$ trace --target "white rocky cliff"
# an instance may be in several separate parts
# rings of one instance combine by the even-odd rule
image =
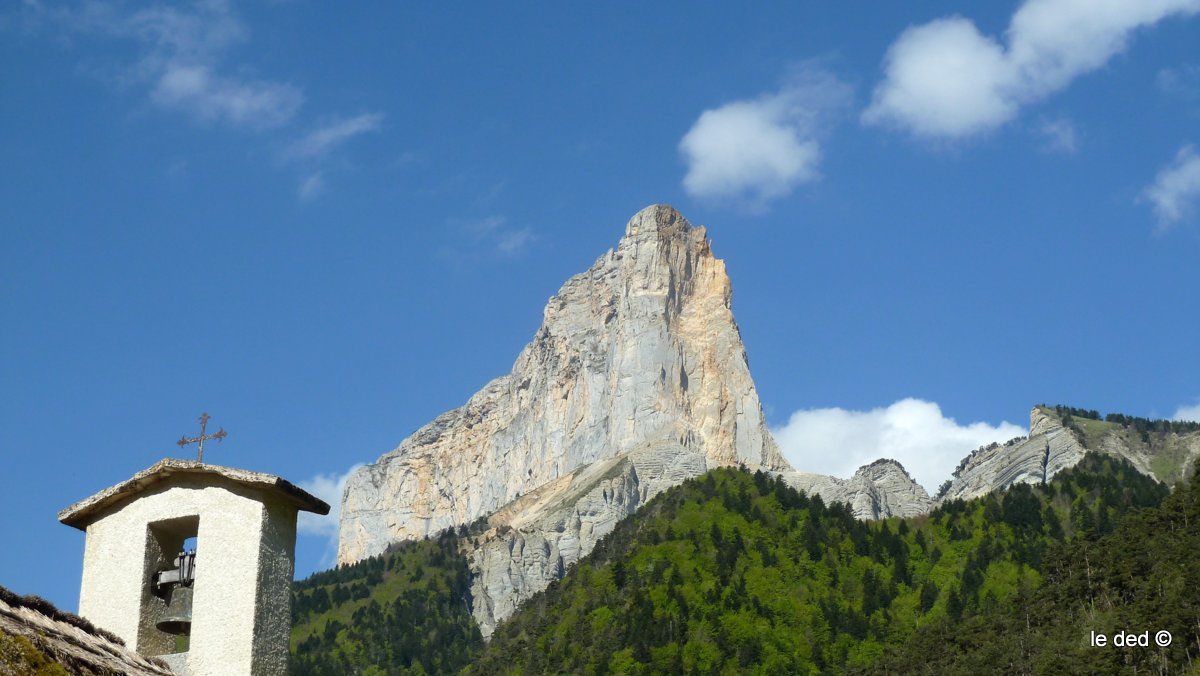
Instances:
[[[965,457],[953,474],[949,488],[938,498],[943,501],[955,499],[969,500],[1005,488],[1016,483],[1041,483],[1047,481],[1060,471],[1074,466],[1084,458],[1086,450],[1072,432],[1064,427],[1058,417],[1039,407],[1034,407],[1031,412],[1029,437],[1001,445],[995,444],[977,450]]]
[[[493,380],[461,407],[440,416],[372,464],[360,468],[347,482],[341,513],[338,563],[352,562],[383,551],[391,541],[418,538],[492,514],[516,498],[593,463],[617,457],[655,442],[667,442],[699,455],[708,467],[741,463],[752,469],[790,470],[767,429],[730,306],[731,290],[723,262],[713,257],[704,228],[692,226],[672,208],[658,204],[642,210],[631,219],[617,248],[600,257],[589,270],[570,279],[545,307],[543,324],[517,359],[510,374]]]
[[[876,519],[894,516],[905,517],[916,516],[929,510],[934,505],[928,494],[908,473],[900,463],[889,459],[881,459],[859,468],[849,479],[797,471],[782,472],[781,476],[792,487],[811,495],[820,495],[825,502],[843,502],[849,504],[856,518],[863,519]]]

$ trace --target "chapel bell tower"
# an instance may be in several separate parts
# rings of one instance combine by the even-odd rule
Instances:
[[[297,517],[300,510],[328,515],[329,505],[278,476],[186,460],[167,459],[58,513],[59,521],[86,532],[79,615],[116,634],[141,655],[163,657],[176,673],[198,675],[286,674],[291,620],[290,609]]]

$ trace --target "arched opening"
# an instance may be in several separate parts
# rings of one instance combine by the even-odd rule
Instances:
[[[191,628],[191,597],[195,579],[195,553],[198,548],[199,515],[194,515],[155,522],[148,525],[147,543],[143,574],[142,599],[137,650],[143,654],[157,655],[188,651]]]

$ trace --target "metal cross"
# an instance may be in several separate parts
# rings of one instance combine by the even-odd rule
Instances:
[[[192,438],[183,437],[176,443],[182,448],[189,444],[198,442],[198,462],[203,463],[203,451],[204,441],[210,439],[215,439],[219,442],[225,438],[228,434],[221,428],[216,433],[209,435],[205,434],[206,426],[211,417],[205,412],[198,418],[201,425],[200,436]]]

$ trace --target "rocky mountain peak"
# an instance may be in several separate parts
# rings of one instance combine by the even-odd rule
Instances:
[[[847,503],[856,517],[862,519],[875,519],[893,516],[914,516],[929,510],[932,502],[927,492],[913,479],[899,462],[891,459],[880,459],[861,467],[848,479],[799,471],[781,471],[781,477],[795,489],[819,495],[828,502],[834,501]]]
[[[832,501],[847,502],[860,519],[915,514],[928,510],[930,498],[897,462],[886,460],[870,464],[848,479],[791,471],[766,426],[731,307],[731,285],[723,262],[714,257],[705,232],[667,205],[652,205],[632,216],[616,248],[605,253],[586,271],[569,279],[547,303],[542,324],[517,358],[510,374],[494,379],[459,408],[439,416],[374,463],[361,468],[347,480],[340,525],[339,563],[348,563],[379,552],[396,540],[418,538],[488,517],[463,543],[472,570],[472,613],[485,637],[524,601],[559,578],[622,520],[660,493],[714,467],[738,464],[777,473],[792,485]]]
[[[1031,409],[1030,418],[1030,437],[1045,434],[1062,427],[1062,422],[1060,418],[1050,410],[1040,406],[1036,406]]]
[[[916,483],[909,473],[899,461],[888,458],[881,458],[860,467],[854,472],[854,476],[861,476],[873,481],[877,481],[892,475],[903,477],[906,481]]]
[[[1082,459],[1086,450],[1072,432],[1063,427],[1061,419],[1051,411],[1035,406],[1030,413],[1030,435],[1025,438],[1017,438],[1004,444],[994,443],[974,451],[963,460],[955,471],[951,482],[939,499],[943,500],[962,499],[967,500],[1006,488],[1016,483],[1044,483],[1064,469],[1072,467]]]
[[[766,426],[731,307],[730,283],[723,262],[713,257],[704,228],[693,226],[670,206],[653,205],[632,216],[616,249],[600,257],[587,271],[569,279],[545,307],[543,323],[515,361],[512,372],[489,383],[461,407],[440,416],[374,462],[357,470],[347,482],[341,517],[339,562],[348,563],[379,552],[394,540],[419,538],[487,516],[519,496],[597,462],[649,447],[668,447],[697,455],[706,467],[735,464],[770,470],[789,469]]]
[[[631,259],[648,265],[643,267],[653,267],[657,258],[647,251],[647,247],[661,249],[664,255],[659,258],[672,258],[680,254],[713,258],[705,227],[692,225],[686,218],[671,206],[662,203],[643,208],[628,221],[625,232],[616,249],[622,256],[629,255]]]

